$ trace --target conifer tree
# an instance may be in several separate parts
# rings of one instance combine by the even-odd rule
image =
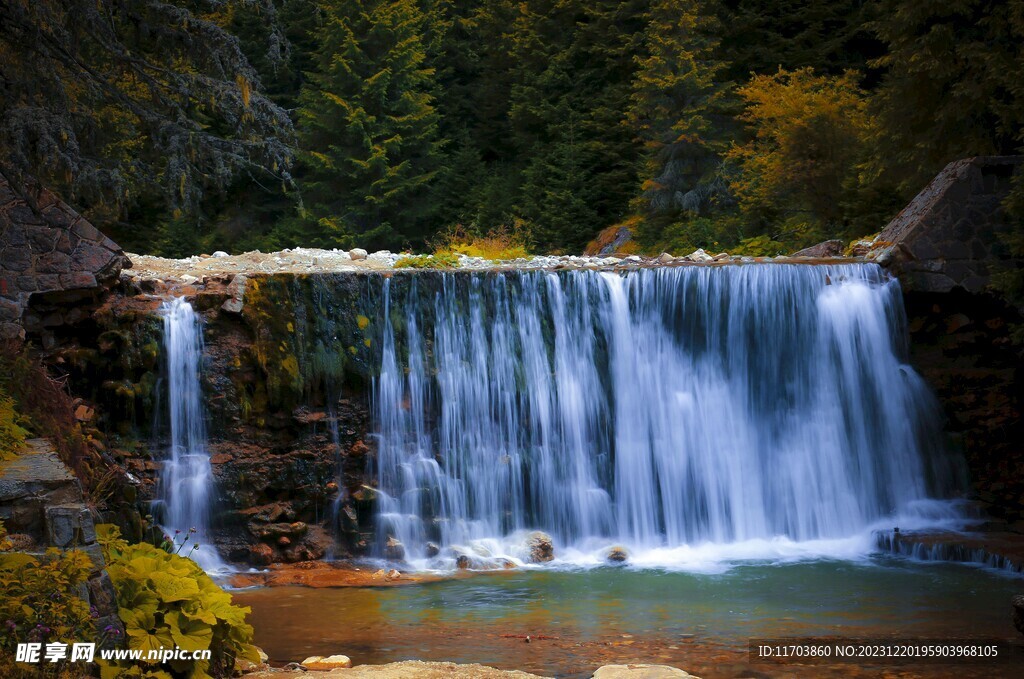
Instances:
[[[654,0],[647,13],[643,42],[626,121],[644,148],[639,170],[642,208],[652,214],[660,213],[672,218],[683,212],[696,216],[706,210],[714,195],[713,175],[725,146],[730,124],[723,109],[727,85],[717,80],[725,65],[716,55],[718,23],[706,0]]]
[[[881,124],[871,168],[881,181],[897,183],[907,198],[917,191],[947,163],[966,156],[1018,152],[1024,143],[1024,2],[1020,0],[951,0],[941,3],[888,0],[884,2],[872,27],[887,47],[887,54],[874,63],[887,71],[873,102]]]
[[[322,4],[323,23],[318,32],[317,71],[310,76],[300,95],[299,125],[303,171],[301,182],[307,228],[305,241],[310,244],[353,243],[368,247],[400,247],[427,237],[432,207],[429,192],[443,159],[433,93],[435,89],[434,71],[427,65],[427,50],[423,40],[425,17],[414,0],[330,0]]]

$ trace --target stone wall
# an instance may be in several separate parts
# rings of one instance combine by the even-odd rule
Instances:
[[[976,157],[952,162],[905,208],[884,229],[875,240],[873,250],[869,255],[898,274],[905,289],[911,291],[946,293],[957,287],[972,293],[980,293],[988,286],[993,269],[1001,260],[1009,261],[1008,248],[999,236],[1010,226],[1001,206],[1009,191],[1013,175],[1021,170],[1024,158],[1020,156]]]
[[[81,320],[87,313],[83,303],[117,280],[121,269],[131,265],[119,246],[101,233],[91,224],[48,190],[40,191],[34,208],[0,178],[0,339],[24,338],[25,332],[40,333],[49,328]]]
[[[1024,408],[1024,363],[1020,347],[1013,339],[1014,328],[1024,324],[1020,310],[990,289],[991,275],[999,270],[1022,264],[1012,258],[1002,236],[1012,226],[1002,207],[1015,174],[1024,169],[1024,157],[974,157],[951,163],[876,237],[867,256],[899,275],[909,322],[911,360],[937,394],[946,412],[946,431],[953,446],[965,455],[971,479],[970,498],[979,502],[989,515],[1006,523],[1010,530],[1024,531],[1024,425],[1020,416]]]

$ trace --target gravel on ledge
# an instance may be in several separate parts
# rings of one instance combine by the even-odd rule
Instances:
[[[269,253],[255,251],[232,255],[222,252],[179,259],[171,259],[147,255],[129,254],[133,266],[123,271],[123,275],[139,280],[148,279],[174,280],[187,284],[199,283],[205,277],[245,274],[370,272],[395,270],[402,271],[410,270],[394,266],[404,254],[381,251],[367,254],[361,251],[327,250],[311,248],[295,248]],[[454,271],[506,270],[511,269],[623,269],[641,266],[714,265],[773,262],[812,263],[851,261],[864,261],[856,258],[756,257],[731,255],[724,253],[713,255],[698,250],[688,255],[675,256],[664,253],[655,257],[643,257],[636,255],[614,256],[541,255],[521,259],[498,261],[459,255],[459,267]]]

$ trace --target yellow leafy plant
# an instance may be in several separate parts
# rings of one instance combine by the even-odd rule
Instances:
[[[0,677],[22,676],[30,666],[13,662],[17,643],[71,643],[91,640],[94,636],[93,620],[88,603],[75,594],[88,579],[92,564],[84,552],[73,550],[63,552],[53,547],[42,557],[10,551],[11,544],[4,526],[0,521],[0,631]],[[36,667],[38,676],[70,676],[80,674],[65,660]]]
[[[147,544],[128,545],[115,525],[99,525],[96,530],[108,564],[107,570],[115,589],[120,618],[124,625],[128,648],[146,652],[177,647],[187,651],[211,651],[211,660],[124,661],[110,662],[100,669],[103,679],[124,676],[158,677],[167,679],[221,677],[230,675],[238,658],[259,662],[258,652],[252,644],[253,628],[245,622],[250,609],[234,605],[230,594],[224,591],[192,560]]]
[[[478,257],[493,261],[505,261],[530,257],[528,243],[530,239],[529,229],[525,222],[517,220],[510,225],[502,225],[483,233],[476,233],[457,224],[440,235],[434,246],[436,256],[446,254]]]

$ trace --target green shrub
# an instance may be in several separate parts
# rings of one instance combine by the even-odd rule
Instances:
[[[253,629],[244,620],[251,609],[233,605],[231,595],[223,590],[192,560],[147,544],[127,545],[114,525],[99,525],[96,530],[108,564],[107,571],[115,588],[120,619],[124,622],[128,648],[146,651],[179,647],[187,651],[211,650],[211,660],[172,660],[161,663],[150,661],[108,663],[100,672],[103,678],[129,675],[168,678],[185,677],[194,678],[230,676],[237,658],[259,662],[258,653],[252,643]]]
[[[17,412],[14,400],[5,392],[0,389],[0,460],[12,459],[24,444],[29,432],[22,426],[25,422],[22,416]]]
[[[743,239],[737,247],[730,249],[730,254],[757,257],[770,257],[785,254],[790,249],[783,243],[773,240],[769,235],[761,235],[750,238]]]
[[[27,665],[17,665],[13,662],[17,643],[46,643],[62,642],[68,644],[89,641],[94,638],[93,620],[88,603],[74,593],[87,580],[92,564],[84,552],[74,550],[62,552],[52,547],[41,560],[27,554],[8,552],[11,546],[5,529],[0,522],[0,630],[0,676],[13,677],[25,673]],[[36,676],[79,675],[82,668],[76,668],[66,660],[40,665]]]
[[[408,255],[400,257],[395,263],[395,268],[436,269],[446,269],[457,268],[459,264],[457,255],[450,253],[439,253],[432,255]]]

